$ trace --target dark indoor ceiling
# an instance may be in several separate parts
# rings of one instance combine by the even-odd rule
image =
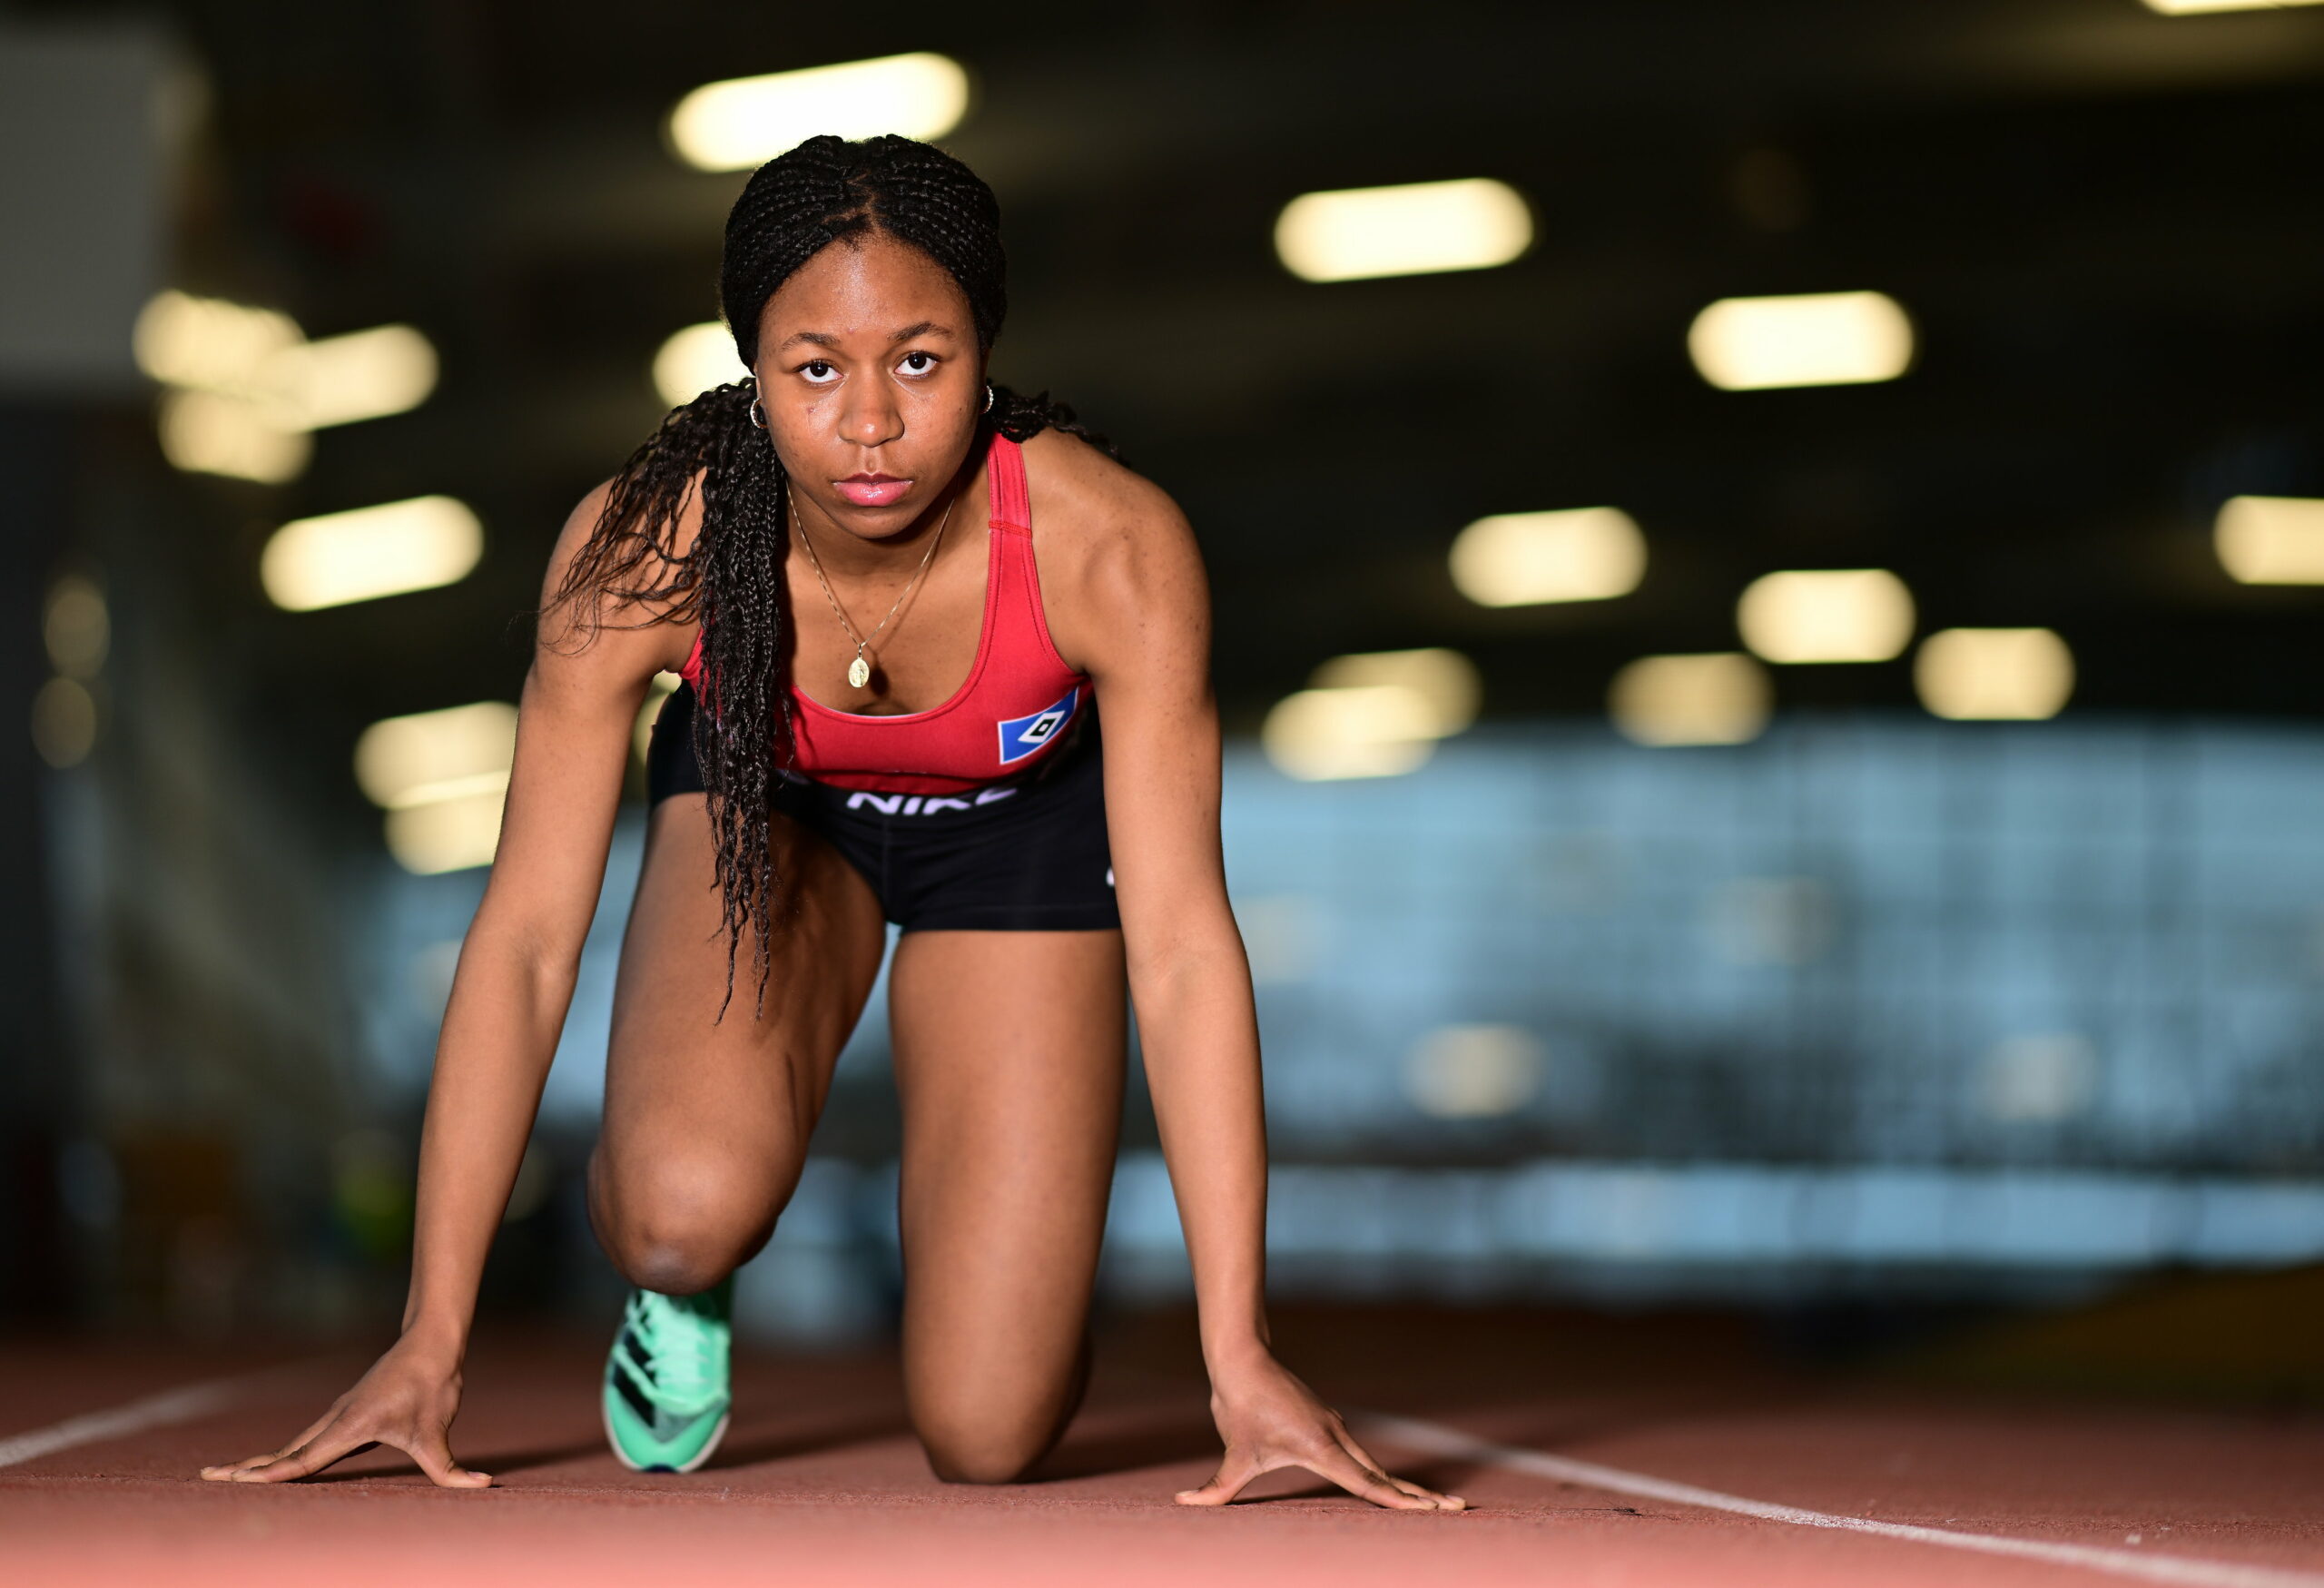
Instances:
[[[166,8],[210,81],[210,114],[183,216],[182,285],[289,308],[317,335],[392,320],[420,324],[444,350],[445,384],[418,412],[324,434],[307,476],[281,491],[203,481],[254,648],[290,681],[290,720],[346,740],[374,716],[513,692],[525,665],[523,616],[562,517],[657,420],[647,361],[671,330],[711,316],[720,221],[743,178],[689,172],[662,148],[658,123],[678,94],[706,80],[913,49],[944,50],[975,74],[977,104],[949,144],[995,183],[1009,216],[1015,307],[999,371],[1072,400],[1189,509],[1212,562],[1221,702],[1240,728],[1338,651],[1451,644],[1478,659],[1491,715],[1599,712],[1613,670],[1644,652],[1729,648],[1742,585],[1782,566],[1890,566],[1916,593],[1925,626],[2047,624],[2067,636],[2082,668],[2075,708],[2315,714],[2323,676],[2309,636],[2324,593],[2237,587],[2210,557],[2211,512],[2234,492],[2324,495],[2323,9],[2166,20],[2131,0],[1629,0],[1625,5],[1283,3],[1036,7],[421,0],[187,0]],[[1320,286],[1290,278],[1268,245],[1276,210],[1300,191],[1475,174],[1513,182],[1535,208],[1533,250],[1501,271]],[[248,572],[272,521],[430,489],[476,503],[492,535],[484,567],[454,588],[297,618],[267,611]],[[1913,373],[1887,385],[1731,394],[1707,387],[1686,360],[1687,324],[1714,297],[1870,287],[1903,301],[1921,338]],[[1452,590],[1443,556],[1453,532],[1480,513],[1601,503],[1635,514],[1652,547],[1645,586],[1610,603],[1487,612]],[[1909,664],[1786,670],[1778,686],[1790,704],[1909,706]]]

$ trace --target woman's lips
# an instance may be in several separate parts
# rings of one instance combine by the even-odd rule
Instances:
[[[914,482],[911,479],[878,475],[859,475],[834,482],[835,488],[847,501],[858,507],[877,508],[893,504],[911,489]]]

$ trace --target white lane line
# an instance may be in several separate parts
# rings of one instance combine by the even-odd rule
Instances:
[[[0,1438],[0,1469],[75,1446],[127,1436],[153,1428],[188,1422],[217,1412],[286,1370],[275,1368],[238,1377],[194,1384],[137,1400],[112,1409],[75,1416],[46,1427]]]
[[[1426,1454],[1485,1463],[1535,1475],[1616,1493],[1809,1527],[1843,1531],[2083,1568],[2152,1582],[2201,1588],[2324,1588],[2322,1574],[2120,1549],[1975,1534],[1813,1511],[1742,1497],[1598,1464],[1492,1444],[1439,1425],[1383,1415],[1366,1415],[1357,1420],[1363,1429]]]

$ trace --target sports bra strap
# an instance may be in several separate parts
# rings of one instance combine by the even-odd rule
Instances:
[[[1029,533],[1029,495],[1020,444],[996,433],[989,454],[992,507],[992,524]]]

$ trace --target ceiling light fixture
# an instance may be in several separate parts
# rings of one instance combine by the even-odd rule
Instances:
[[[1492,607],[1606,599],[1631,593],[1642,579],[1647,562],[1647,544],[1635,520],[1617,508],[1600,507],[1487,517],[1470,525],[1456,538],[1450,554],[1451,573],[1457,587],[1474,603]]]
[[[1738,390],[1877,382],[1896,379],[1908,370],[1915,350],[1912,325],[1896,301],[1875,291],[1721,300],[1708,306],[1694,320],[1687,338],[1689,353],[1703,380],[1722,390]]]
[[[1404,185],[1311,192],[1292,200],[1281,212],[1275,228],[1275,245],[1285,268],[1305,281],[1322,282],[1482,269],[1506,264],[1522,254],[1533,240],[1532,220],[1523,197],[1504,182],[1480,178]]]
[[[1785,664],[1871,663],[1889,660],[1901,654],[1910,641],[1916,616],[1910,593],[1901,579],[1885,568],[1772,572],[1751,583],[1738,604],[1738,625],[1748,648],[1766,661]]]
[[[684,162],[704,171],[724,172],[752,168],[820,133],[858,140],[888,133],[924,141],[940,138],[960,124],[970,104],[970,80],[960,63],[940,54],[918,52],[708,84],[686,94],[671,111],[666,126],[672,146]]]

